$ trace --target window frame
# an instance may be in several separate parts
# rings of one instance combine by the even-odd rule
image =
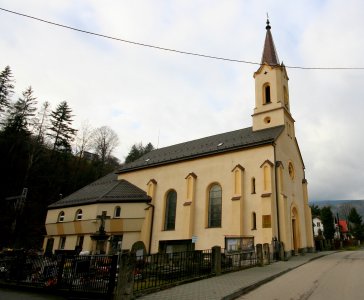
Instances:
[[[210,228],[221,228],[222,226],[222,188],[220,184],[216,183],[211,185],[208,191],[208,218],[207,227]],[[212,203],[215,202],[217,203]]]
[[[121,218],[121,208],[120,206],[116,206],[114,210],[114,218]]]
[[[65,215],[64,211],[61,211],[58,215],[57,222],[61,223],[65,221],[64,220]]]
[[[75,220],[78,221],[82,220],[83,218],[83,213],[82,209],[77,209],[75,216]]]
[[[177,192],[174,190],[169,190],[166,195],[165,205],[164,224],[164,230],[166,231],[171,230],[175,230],[176,220],[177,199]]]

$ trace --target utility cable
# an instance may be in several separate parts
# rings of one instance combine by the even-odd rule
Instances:
[[[24,17],[41,22],[60,27],[79,32],[100,37],[117,41],[131,44],[155,49],[159,50],[172,52],[180,54],[189,55],[206,58],[218,60],[248,64],[257,65],[263,65],[260,63],[251,61],[235,59],[227,58],[198,53],[168,48],[154,45],[137,42],[115,37],[89,31],[50,21],[36,17],[13,11],[6,9],[0,7],[0,10],[13,14]],[[292,69],[315,70],[364,70],[364,67],[311,67],[293,66],[289,66],[285,65],[284,67]]]

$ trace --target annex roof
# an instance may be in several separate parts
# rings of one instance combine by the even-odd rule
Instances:
[[[85,205],[85,204],[104,203],[121,203],[144,202],[150,202],[151,198],[147,195],[145,191],[125,180],[117,180],[117,175],[113,172],[97,180],[75,192],[64,198],[48,206],[48,209],[53,209],[65,207]]]
[[[257,131],[253,131],[251,127],[215,135],[178,144],[154,150],[146,154],[137,160],[128,164],[125,164],[119,171],[119,173],[124,173],[135,170],[187,160],[221,153],[273,143],[278,137],[284,129],[284,126],[278,126],[267,129]]]

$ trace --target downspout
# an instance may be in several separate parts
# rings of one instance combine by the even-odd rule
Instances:
[[[277,144],[273,143],[274,153],[274,160],[275,178],[275,194],[276,202],[277,220],[277,239],[279,243],[280,241],[280,236],[279,213],[279,205],[278,201],[279,197],[278,188],[278,179],[277,168],[278,166],[276,158],[276,145]]]
[[[150,256],[151,253],[152,236],[153,231],[154,217],[154,212],[155,206],[152,204],[147,203],[148,207],[147,209],[150,210],[148,209],[152,208],[152,212],[151,223],[150,230],[149,243],[148,250]]]

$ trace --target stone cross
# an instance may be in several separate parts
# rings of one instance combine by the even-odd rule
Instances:
[[[101,223],[99,229],[99,233],[101,234],[105,234],[105,221],[106,219],[110,219],[110,216],[107,216],[107,212],[103,210],[101,215],[97,215],[97,218],[101,220]]]

